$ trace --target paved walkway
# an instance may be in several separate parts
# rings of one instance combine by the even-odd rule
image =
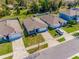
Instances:
[[[0,59],[3,59],[7,57],[12,56],[13,53],[8,53],[10,54],[7,54],[0,56]]]
[[[54,39],[48,31],[42,33],[41,34],[45,40],[48,44],[48,47],[51,47],[59,44],[59,42]]]
[[[22,38],[21,38],[17,40],[12,42],[13,48],[13,59],[22,59],[27,56],[29,55],[24,46],[24,44]]]
[[[79,30],[71,33],[70,34],[78,33],[79,31]]]
[[[75,37],[63,30],[64,29],[58,29],[63,32],[63,35],[66,41],[68,41],[75,38]]]

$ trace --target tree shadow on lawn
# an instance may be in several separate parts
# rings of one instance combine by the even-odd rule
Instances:
[[[0,44],[7,43],[11,42],[12,41],[3,40],[1,42],[0,40]]]

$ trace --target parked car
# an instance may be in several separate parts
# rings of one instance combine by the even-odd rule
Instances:
[[[55,28],[56,32],[60,35],[64,35],[62,34],[64,33],[57,28],[56,30]]]

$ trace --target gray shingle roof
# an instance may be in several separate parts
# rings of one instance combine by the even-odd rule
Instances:
[[[22,31],[18,18],[9,18],[7,19],[0,19],[0,36],[4,36],[5,35],[6,36],[16,32],[17,33],[22,33]]]
[[[76,15],[79,15],[79,8],[72,8],[70,9],[74,11]]]
[[[76,11],[70,9],[67,11],[61,12],[61,13],[71,16],[75,16],[76,15]]]
[[[75,0],[62,0],[65,2],[75,2]]]
[[[48,15],[45,15],[40,18],[41,19],[47,23],[51,25],[59,24],[59,20],[60,21],[58,17],[56,17]]]
[[[14,29],[6,24],[6,21],[4,21],[0,20],[0,36],[4,36],[5,35],[6,36],[12,33],[13,31],[14,33]]]
[[[12,19],[14,20],[7,20],[7,25],[8,25],[13,28],[14,28],[15,31],[21,33],[22,33],[22,31],[19,21],[16,19]]]
[[[35,29],[46,27],[48,27],[46,25],[40,22],[39,22],[32,18],[28,18],[30,19],[26,19],[24,22],[24,25],[27,30],[27,31],[31,31]]]

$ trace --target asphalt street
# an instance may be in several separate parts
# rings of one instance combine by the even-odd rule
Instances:
[[[46,50],[42,52],[37,54],[33,54],[31,55],[27,58],[25,59],[66,59],[71,56],[77,53],[79,53],[79,38],[76,38],[74,39],[64,43],[51,48],[49,48]]]

